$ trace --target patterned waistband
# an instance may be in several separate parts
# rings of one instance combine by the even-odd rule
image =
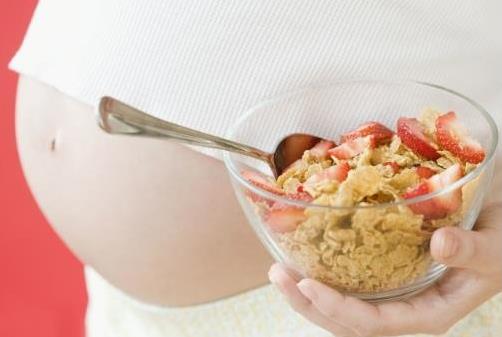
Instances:
[[[210,303],[186,307],[162,307],[144,303],[132,298],[110,284],[91,268],[86,267],[85,272],[89,301],[86,320],[87,337],[232,337],[332,337],[333,335],[312,324],[294,312],[276,289],[269,285]],[[499,337],[502,330],[502,293],[483,305],[460,322],[442,337]]]
[[[204,337],[208,336],[216,337],[327,337],[332,335],[310,323],[293,311],[274,287],[270,285],[262,287],[223,299],[205,304],[185,307],[162,307],[143,303],[124,293],[110,284],[91,268],[86,267],[85,272],[89,301],[86,320],[88,337],[168,337]]]

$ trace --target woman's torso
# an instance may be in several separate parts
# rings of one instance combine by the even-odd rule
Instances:
[[[235,199],[221,161],[211,158],[180,145],[157,140],[110,136],[98,129],[92,108],[71,98],[44,84],[27,78],[21,78],[18,91],[17,122],[18,146],[23,167],[29,184],[39,205],[51,224],[78,256],[119,287],[145,301],[168,305],[186,305],[214,300],[266,283],[266,272],[272,261],[248,225]]]
[[[23,79],[19,86],[17,127],[21,159],[32,190],[49,221],[78,256],[117,286],[141,300],[166,305],[188,305],[222,298],[266,283],[266,272],[271,260],[248,226],[235,200],[221,162],[178,145],[156,140],[120,138],[104,135],[96,126],[92,107],[101,95],[112,95],[171,121],[221,135],[243,111],[261,100],[295,88],[347,77],[387,77],[410,78],[438,83],[462,92],[488,106],[502,94],[502,48],[500,12],[502,5],[497,1],[451,1],[363,2],[260,1],[247,4],[221,5],[214,1],[154,1],[142,5],[131,1],[41,2],[25,43],[12,64],[14,69],[58,88],[62,93],[36,81]]]

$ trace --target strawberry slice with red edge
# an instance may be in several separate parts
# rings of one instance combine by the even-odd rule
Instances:
[[[255,186],[262,189],[277,195],[283,195],[286,193],[281,189],[273,182],[266,176],[262,174],[255,171],[244,170],[240,173],[245,179]],[[274,203],[269,199],[265,198],[255,193],[250,190],[246,190],[245,193],[253,202],[265,202],[270,206]]]
[[[333,142],[325,139],[319,141],[316,145],[311,148],[310,151],[311,155],[319,159],[327,158],[328,154],[328,150],[332,148],[337,145]]]
[[[244,170],[240,173],[244,178],[252,184],[262,189],[275,194],[279,195],[283,195],[285,192],[266,176],[262,174],[255,171]]]
[[[460,187],[450,192],[434,197],[434,198],[408,205],[413,212],[415,213],[424,215],[424,218],[428,220],[442,218],[458,210],[462,203],[462,193]],[[403,199],[409,199],[441,190],[452,184],[461,178],[463,175],[462,169],[459,164],[455,164],[444,171],[431,177],[403,194]]]
[[[416,154],[426,158],[432,160],[438,159],[440,156],[437,151],[433,143],[425,134],[424,128],[416,118],[412,118],[400,117],[397,122],[397,134],[400,138],[402,142]]]
[[[433,199],[432,199],[407,205],[414,213],[423,215],[425,219],[437,219],[445,217],[447,214],[447,212],[441,208],[437,208],[435,203]],[[431,191],[427,183],[423,182],[404,193],[403,196],[404,199],[410,199],[431,193]]]
[[[427,181],[430,190],[433,192],[441,190],[452,184],[462,178],[463,174],[463,170],[459,164],[455,164],[448,168],[444,171],[431,177]],[[447,213],[451,213],[456,211],[461,205],[462,201],[462,192],[459,187],[451,192],[438,196],[434,198],[435,203],[439,208],[444,209]]]
[[[326,180],[330,181],[331,180],[335,180],[339,182],[343,182],[347,177],[350,170],[350,166],[347,162],[343,161],[337,165],[329,167],[325,169],[320,172],[313,175],[306,180],[303,184],[299,186],[298,190],[303,192],[307,188],[311,187],[321,182]]]
[[[395,133],[382,124],[374,121],[370,121],[360,126],[356,130],[343,134],[341,137],[341,142],[343,143],[354,139],[371,135],[375,136],[375,141],[379,144],[385,143],[390,141]]]
[[[465,162],[477,164],[484,160],[485,156],[485,152],[480,143],[469,136],[465,127],[458,121],[456,113],[452,111],[438,117],[436,121],[436,137],[439,144],[442,148],[450,152]]]
[[[285,203],[283,203],[276,201],[267,214],[265,220],[273,231],[281,233],[292,231],[297,227],[300,222],[306,219],[304,212],[304,208],[290,205]],[[307,202],[311,202],[313,199],[307,192],[299,192],[292,194],[286,194],[285,197],[292,200]]]
[[[422,166],[417,166],[415,169],[416,172],[419,177],[423,179],[427,179],[431,177],[437,173],[436,171],[428,167]]]
[[[361,153],[367,148],[375,148],[376,144],[375,136],[370,135],[365,137],[361,137],[349,140],[334,148],[328,150],[329,155],[338,159],[345,160],[350,159],[356,156]]]
[[[305,202],[309,202],[313,201],[313,198],[308,193],[301,191],[300,191],[296,193],[290,193],[285,195],[286,198],[293,200],[301,201]]]
[[[272,208],[268,213],[265,218],[266,222],[272,231],[278,233],[284,233],[294,231],[298,226],[302,222],[306,219],[306,215],[304,213],[304,209],[292,206],[287,206],[275,204]]]
[[[350,166],[347,162],[343,161],[336,165],[328,177],[332,177],[340,182],[344,182],[347,177],[350,170]]]
[[[391,162],[386,162],[382,165],[388,166],[392,168],[394,174],[398,174],[401,169],[401,168],[397,162],[393,161]]]

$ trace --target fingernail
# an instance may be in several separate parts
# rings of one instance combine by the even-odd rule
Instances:
[[[312,286],[310,286],[304,282],[302,281],[300,281],[297,285],[298,288],[303,295],[313,301],[317,299],[318,295],[316,291],[314,290]]]
[[[269,279],[272,284],[284,295],[287,296],[287,293],[282,282],[281,283],[281,278],[280,271],[274,270],[272,270],[268,272]]]
[[[441,236],[440,245],[440,249],[439,254],[441,258],[446,259],[450,258],[457,254],[459,244],[455,234],[447,231],[441,234],[444,234]]]
[[[276,275],[273,274],[275,273],[270,273],[269,271],[268,275],[270,282],[276,284],[278,281]]]
[[[279,283],[279,279],[280,277],[276,271],[269,271],[268,274],[269,279],[271,283],[277,284]]]

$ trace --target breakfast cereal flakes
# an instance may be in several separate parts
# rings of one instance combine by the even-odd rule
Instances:
[[[289,206],[261,204],[265,220],[293,264],[304,270],[306,274],[335,288],[350,292],[372,292],[389,290],[408,284],[425,273],[431,262],[428,246],[431,235],[436,228],[459,225],[475,190],[476,179],[458,189],[434,199],[407,205],[399,202],[432,192],[458,180],[465,174],[475,169],[479,163],[464,161],[465,155],[457,155],[443,148],[436,135],[438,123],[443,115],[437,110],[429,108],[424,110],[418,119],[404,118],[398,122],[397,134],[377,122],[370,122],[350,133],[342,136],[343,142],[320,155],[317,149],[315,157],[309,150],[277,179],[276,184],[285,194],[311,203],[302,208]],[[297,223],[284,232],[284,222],[294,218]]]

